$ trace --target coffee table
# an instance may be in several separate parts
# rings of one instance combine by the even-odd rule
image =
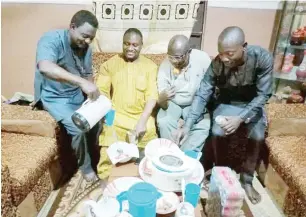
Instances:
[[[70,217],[86,217],[83,208],[83,203],[87,200],[93,200],[98,201],[102,197],[103,191],[102,187],[101,182],[97,181],[92,183],[86,182],[81,176],[80,172],[73,177],[68,185],[59,205],[53,217],[61,217],[65,216]],[[109,183],[118,178],[123,177],[139,177],[138,166],[133,163],[126,163],[128,164],[123,164],[113,167],[111,174],[108,180],[108,184]],[[205,204],[205,200],[201,200],[195,210],[195,217],[206,217],[202,204]],[[245,201],[242,209],[246,217],[253,217],[253,216],[246,202]]]

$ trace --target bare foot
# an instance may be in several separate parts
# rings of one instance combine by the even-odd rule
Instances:
[[[84,179],[88,182],[93,182],[97,180],[98,180],[98,178],[95,172],[93,171],[89,171],[91,172],[83,173],[82,174]]]
[[[254,204],[258,204],[261,200],[261,196],[254,188],[251,184],[242,184],[243,189],[244,188],[247,195],[250,201]]]

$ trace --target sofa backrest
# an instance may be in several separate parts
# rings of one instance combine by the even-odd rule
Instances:
[[[93,73],[96,74],[99,70],[100,65],[106,61],[108,60],[115,55],[117,54],[115,53],[111,53],[95,52],[97,53],[93,53]],[[143,56],[145,56],[150,59],[155,63],[158,65],[160,65],[163,60],[166,56],[166,54],[146,54]]]

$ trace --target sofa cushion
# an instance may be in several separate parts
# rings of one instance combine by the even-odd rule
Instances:
[[[51,137],[55,137],[57,125],[56,121],[45,111],[33,111],[31,107],[27,106],[10,105],[6,104],[2,104],[2,117],[1,130],[5,132],[21,133],[29,135],[35,135]]]
[[[13,205],[12,201],[11,188],[11,181],[8,167],[7,167],[6,163],[2,160],[1,165],[1,215],[7,217],[12,217],[16,215],[17,208]]]
[[[298,209],[303,209],[306,211],[306,160],[306,137],[300,136],[301,137],[291,136],[278,136],[276,137],[268,137],[266,140],[267,144],[270,154],[270,162],[273,167],[279,174],[288,186],[290,190],[296,192],[296,197],[298,197],[301,204],[296,204]],[[302,203],[305,206],[301,206]]]
[[[49,112],[43,111],[35,111],[29,106],[23,106],[6,104],[2,103],[1,113],[2,117],[2,119],[12,119],[17,120],[15,119],[28,120],[37,120],[44,121],[48,123],[56,123],[56,121],[52,118],[53,117],[47,113]]]
[[[55,130],[58,126],[56,121],[52,116],[48,114],[48,112],[40,110],[34,110],[29,106],[24,106],[4,104],[3,102],[1,111],[2,119],[2,131],[38,135],[55,137]]]
[[[268,119],[269,129],[269,133],[268,131],[269,136],[306,136],[306,106],[303,104],[267,104],[266,109]]]
[[[14,205],[18,206],[21,201],[23,200],[36,184],[39,179],[47,170],[50,163],[56,155],[57,151],[56,140],[52,138],[36,136],[32,136],[21,134],[8,133],[2,132],[2,144],[1,148],[2,152],[2,160],[5,161],[9,169],[11,178],[12,193]]]
[[[94,74],[98,72],[101,64],[108,60],[115,55],[117,54],[115,53],[107,53],[95,52],[97,53],[93,53],[93,70]],[[166,56],[166,54],[146,54],[143,56],[145,56],[153,61],[155,64],[160,65],[162,61],[163,61]]]

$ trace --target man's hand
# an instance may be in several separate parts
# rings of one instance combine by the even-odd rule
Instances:
[[[221,126],[221,127],[225,132],[226,135],[229,135],[235,132],[236,132],[236,131],[239,127],[243,121],[239,116],[225,116],[226,122],[222,125]]]
[[[185,123],[186,122],[182,119],[179,119],[178,122],[177,129],[183,128],[183,127]]]
[[[28,105],[32,108],[34,108],[35,102],[35,101],[32,102]]]
[[[96,85],[93,83],[89,81],[84,79],[81,83],[80,86],[83,92],[87,95],[89,99],[94,100],[96,100],[100,95],[100,93]]]
[[[136,125],[135,127],[136,137],[139,138],[143,137],[145,134],[147,129],[146,128],[146,122],[140,119]]]
[[[175,94],[176,94],[175,87],[173,86],[163,91],[159,94],[159,100],[157,101],[162,102],[164,102],[169,100],[173,98],[174,98]]]
[[[182,145],[187,139],[188,138],[190,129],[187,127],[182,127],[184,128],[177,129],[175,133],[174,134],[174,142],[178,145]]]

